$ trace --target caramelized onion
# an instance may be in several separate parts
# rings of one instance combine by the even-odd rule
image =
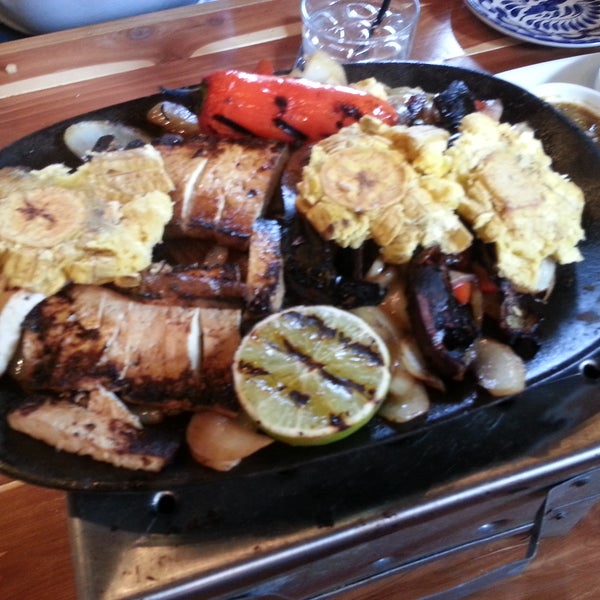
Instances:
[[[183,105],[168,101],[163,101],[153,106],[149,111],[147,115],[148,121],[160,127],[169,133],[178,134],[185,136],[192,136],[199,133],[198,119],[196,115]]]
[[[192,416],[186,431],[186,440],[193,458],[201,464],[210,468],[220,471],[227,471],[233,468],[244,458],[271,444],[272,439],[255,431],[239,420],[214,411],[203,411]]]
[[[424,385],[416,380],[405,370],[401,366],[397,366],[393,372],[387,397],[378,412],[380,416],[389,421],[395,423],[404,423],[424,414],[429,410],[430,404],[429,398]]]
[[[495,340],[489,339],[479,339],[474,344],[474,356],[473,367],[479,384],[491,394],[498,397],[520,393],[524,390],[526,371],[523,361],[510,347]]]
[[[293,77],[301,77],[312,81],[336,85],[347,85],[348,83],[344,67],[324,52],[319,50],[303,58],[301,68],[296,68],[291,71],[290,75]]]

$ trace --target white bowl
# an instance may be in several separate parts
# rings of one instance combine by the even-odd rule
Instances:
[[[532,91],[539,97],[552,104],[563,103],[569,103],[577,105],[587,109],[600,117],[600,92],[589,87],[573,83],[559,82],[550,82],[536,86]]]
[[[600,145],[600,91],[582,85],[571,83],[551,82],[536,86],[533,90],[539,97],[552,104],[578,125],[591,139]]]
[[[0,21],[13,28],[27,34],[40,34],[113,20],[156,11],[187,5],[196,4],[199,0],[0,0]]]

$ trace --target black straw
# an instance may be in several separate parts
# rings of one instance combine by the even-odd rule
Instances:
[[[389,7],[391,0],[383,0],[380,8],[369,30],[369,35],[373,34],[375,29],[380,25]]]

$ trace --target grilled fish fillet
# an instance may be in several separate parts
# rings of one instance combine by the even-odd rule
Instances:
[[[11,411],[7,417],[9,425],[14,429],[44,442],[59,450],[90,456],[94,459],[129,469],[158,472],[171,460],[178,446],[175,441],[164,437],[162,433],[143,429],[139,421],[114,394],[102,388],[97,388],[87,393],[85,403],[76,403],[69,400],[40,396],[32,398],[22,406]]]
[[[254,221],[263,214],[274,190],[287,157],[286,145],[272,141],[255,139],[234,140],[197,136],[179,144],[158,143],[156,146],[163,156],[166,168],[175,185],[175,191],[171,194],[175,204],[173,218],[167,229],[167,235],[195,237],[214,240],[226,246],[245,250],[248,246]]]
[[[216,398],[210,391],[217,386],[221,389],[235,349],[239,340],[240,309],[209,309],[138,302],[104,287],[74,285],[42,302],[26,317],[20,348],[12,367],[12,375],[27,390],[61,392],[96,389],[100,384],[129,402],[154,405],[166,412],[187,410],[198,404],[212,404],[216,401],[231,403],[229,398]]]
[[[249,249],[248,272],[245,293],[246,311],[245,318],[252,320],[258,320],[281,309],[283,303],[285,290],[284,281],[284,261],[281,248],[282,232],[280,224],[276,220],[262,219],[257,219],[254,225]]]
[[[201,312],[202,354],[201,371],[205,374],[203,392],[205,401],[232,409],[238,408],[233,387],[233,377],[231,369],[234,354],[241,340],[241,310],[224,308],[203,308]]]

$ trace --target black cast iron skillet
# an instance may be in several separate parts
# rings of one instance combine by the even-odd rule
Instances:
[[[504,120],[514,123],[525,121],[533,127],[553,160],[555,169],[570,176],[584,191],[587,201],[584,216],[586,239],[581,245],[584,262],[559,268],[557,286],[547,308],[541,339],[541,349],[528,364],[528,389],[523,395],[513,398],[513,402],[526,402],[528,398],[549,395],[556,382],[577,373],[582,363],[600,355],[600,199],[600,149],[579,130],[548,104],[517,86],[483,73],[447,66],[408,62],[351,65],[347,68],[350,79],[357,80],[372,76],[393,86],[418,86],[429,92],[442,91],[454,80],[464,80],[479,99],[500,98],[504,105]],[[436,399],[427,417],[399,427],[391,427],[377,417],[363,429],[344,441],[325,447],[300,449],[274,444],[245,461],[231,472],[217,473],[195,464],[183,447],[174,462],[158,475],[134,472],[53,450],[42,443],[11,430],[4,421],[7,410],[19,397],[19,392],[7,381],[0,381],[0,470],[9,475],[35,484],[71,490],[117,491],[163,489],[207,483],[289,469],[322,460],[324,467],[341,454],[350,453],[354,456],[368,448],[370,454],[392,455],[394,445],[385,443],[408,438],[454,418],[470,419],[473,412],[501,402],[470,386],[454,389],[443,398]],[[62,122],[26,137],[0,151],[0,167],[23,165],[39,168],[54,162],[75,163],[62,143],[62,134],[68,124],[83,119],[110,119],[145,127],[144,113],[161,97],[156,95],[127,102]],[[575,376],[573,385],[587,385]],[[429,439],[435,440],[435,429],[429,432]],[[173,424],[175,434],[179,425]]]

